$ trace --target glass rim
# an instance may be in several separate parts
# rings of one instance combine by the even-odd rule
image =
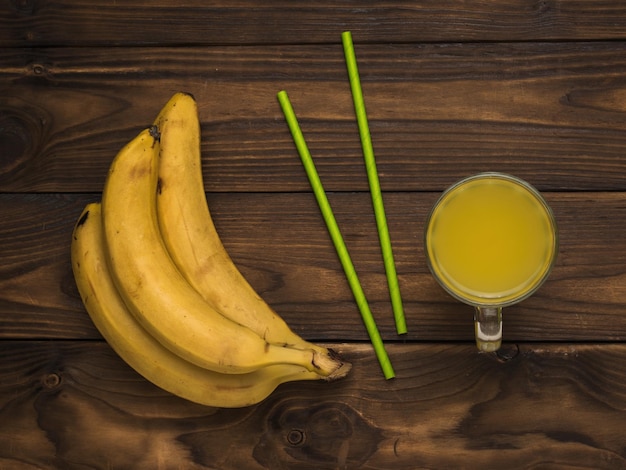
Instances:
[[[531,296],[542,286],[549,276],[556,262],[559,245],[559,235],[558,226],[553,211],[539,191],[533,185],[518,177],[507,173],[490,171],[475,174],[462,178],[445,189],[431,208],[426,219],[424,231],[424,248],[427,264],[431,273],[440,286],[449,294],[457,300],[474,307],[506,307],[520,302]],[[510,298],[505,297],[488,299],[482,299],[485,301],[477,301],[463,296],[446,285],[440,278],[432,264],[428,241],[428,233],[434,213],[439,206],[452,191],[463,185],[475,180],[487,178],[505,180],[518,184],[531,193],[543,207],[547,214],[553,228],[554,240],[553,252],[550,262],[542,275],[531,288],[519,295]],[[503,302],[501,298],[507,298]]]

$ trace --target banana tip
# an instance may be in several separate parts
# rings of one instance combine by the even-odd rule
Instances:
[[[322,374],[327,381],[333,381],[345,377],[351,369],[352,365],[342,359],[338,353],[332,349],[328,349],[325,353],[314,352],[313,365],[321,371],[326,372]]]

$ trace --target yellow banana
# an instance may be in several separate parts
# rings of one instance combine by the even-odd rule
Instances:
[[[200,146],[201,136],[196,101],[190,94],[176,93],[161,111],[154,123],[159,128],[161,139],[161,151],[159,169],[159,191],[157,197],[158,220],[162,236],[169,253],[184,277],[206,300],[225,316],[249,328],[272,344],[284,344],[301,349],[316,349],[322,353],[328,353],[320,347],[305,340],[291,330],[287,324],[256,292],[236,267],[223,245],[215,228],[206,199],[202,175]]]
[[[323,353],[312,349],[302,350],[271,344],[249,329],[225,317],[208,304],[186,280],[176,267],[166,249],[158,227],[156,201],[160,145],[158,128],[154,126],[143,131],[120,151],[112,163],[103,191],[102,208],[104,232],[112,277],[122,298],[131,312],[148,332],[172,352],[201,367],[224,373],[246,373],[271,364],[289,364],[298,365],[326,377],[345,376],[346,366],[333,352]]]
[[[91,203],[86,206],[75,227],[71,247],[72,267],[78,289],[89,314],[97,328],[113,349],[125,362],[145,378],[168,392],[197,403],[218,407],[242,407],[258,403],[267,397],[279,384],[291,381],[323,379],[320,375],[298,366],[288,365],[272,365],[244,374],[223,374],[199,367],[174,354],[149,335],[127,309],[114,284],[107,265],[101,217],[101,203]]]

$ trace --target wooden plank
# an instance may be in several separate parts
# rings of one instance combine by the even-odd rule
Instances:
[[[233,259],[258,292],[280,313],[297,332],[308,339],[338,341],[367,339],[358,311],[312,193],[217,194],[207,195],[215,223]],[[623,235],[626,231],[626,192],[614,193],[547,193],[546,197],[554,210],[560,230],[560,252],[554,271],[545,285],[532,298],[505,310],[505,341],[624,341],[626,337],[626,240]],[[92,339],[99,338],[83,308],[73,282],[69,260],[69,249],[72,228],[84,205],[99,198],[99,194],[38,195],[0,194],[0,322],[0,338]],[[432,341],[473,340],[472,309],[451,299],[436,283],[428,271],[423,251],[422,236],[426,216],[439,193],[384,193],[388,220],[409,327],[407,339]],[[330,193],[329,197],[366,294],[384,337],[390,341],[402,339],[396,336],[369,193]]]
[[[341,46],[307,46],[184,48],[61,48],[0,51],[0,128],[4,157],[0,163],[0,192],[100,192],[108,166],[117,151],[155,116],[174,91],[189,90],[198,99],[203,129],[203,151],[206,188],[212,192],[308,191],[309,186],[275,96],[280,89],[287,89],[327,190],[336,191],[367,191],[367,183]],[[541,190],[626,190],[626,123],[622,104],[626,95],[626,42],[609,43],[523,44],[367,45],[357,49],[370,125],[383,189],[398,191],[440,191],[455,180],[477,171],[500,170],[531,179]]]
[[[41,45],[92,45],[183,44],[265,44],[337,42],[337,35],[344,30],[351,30],[361,42],[416,42],[571,40],[590,39],[624,39],[626,29],[626,8],[619,2],[576,1],[558,0],[538,2],[526,0],[473,1],[461,4],[451,0],[413,2],[409,0],[388,2],[361,1],[337,4],[331,1],[312,2],[298,1],[267,1],[260,4],[252,0],[224,3],[189,0],[177,3],[140,0],[125,1],[123,5],[102,1],[94,2],[15,0],[3,3],[0,13],[0,45],[18,47]]]
[[[124,364],[103,342],[20,342],[0,341],[0,467],[5,468],[127,468],[142,469],[189,468],[251,469],[306,468],[326,469],[347,468],[562,468],[613,469],[626,467],[626,450],[623,444],[623,424],[626,418],[626,344],[559,345],[523,344],[496,355],[478,353],[472,345],[418,344],[391,345],[389,349],[398,377],[386,382],[368,345],[331,344],[355,364],[348,378],[332,383],[295,383],[281,385],[265,402],[248,408],[228,410],[200,406],[172,396],[149,383]]]

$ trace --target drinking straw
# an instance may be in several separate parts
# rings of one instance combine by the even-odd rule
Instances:
[[[407,329],[391,244],[375,159],[359,75],[351,33],[347,31],[342,33],[342,39],[345,57],[354,104],[362,147],[370,188],[383,259],[387,277],[389,290],[397,333],[402,334],[407,333]]]
[[[340,231],[308,148],[286,91],[280,91],[277,96],[309,180],[323,217],[343,268],[360,312],[365,326],[386,380],[396,376],[363,291],[355,269]]]

